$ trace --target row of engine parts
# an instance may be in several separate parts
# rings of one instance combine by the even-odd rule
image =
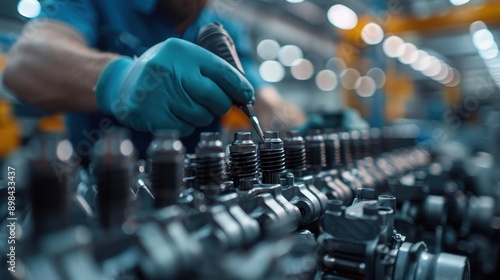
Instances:
[[[496,274],[499,238],[494,197],[476,197],[464,174],[439,162],[425,145],[418,145],[412,126],[396,126],[387,128],[345,132],[311,131],[304,138],[297,132],[288,132],[282,141],[278,132],[265,132],[266,142],[255,144],[250,132],[236,132],[233,143],[225,147],[216,133],[203,133],[195,154],[186,154],[176,132],[160,131],[148,148],[148,160],[137,160],[133,145],[126,132],[117,128],[97,142],[92,152],[92,162],[88,168],[79,167],[71,143],[58,133],[39,133],[25,149],[7,162],[17,170],[16,209],[18,225],[16,231],[16,273],[3,269],[0,279],[83,279],[407,279],[483,279]],[[2,235],[8,235],[6,205],[1,205]],[[8,262],[9,245],[5,241],[0,246],[4,263]]]

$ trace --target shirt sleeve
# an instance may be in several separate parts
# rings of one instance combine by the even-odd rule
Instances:
[[[267,84],[260,76],[256,63],[254,54],[252,41],[248,29],[241,23],[236,20],[232,19],[230,20],[225,20],[222,22],[224,27],[232,38],[235,44],[240,60],[245,72],[246,77],[252,85],[256,91],[260,88],[267,85]]]
[[[47,0],[42,2],[42,9],[38,18],[47,18],[60,21],[72,27],[84,37],[89,46],[94,47],[97,41],[97,22],[98,20],[96,8],[91,0]]]

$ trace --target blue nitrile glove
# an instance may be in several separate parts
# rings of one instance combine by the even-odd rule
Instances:
[[[192,133],[195,127],[202,127],[210,124],[214,119],[213,115],[221,116],[229,110],[234,101],[242,103],[246,103],[251,100],[254,94],[253,88],[243,75],[225,61],[209,51],[189,42],[180,39],[172,38],[152,47],[139,58],[120,57],[110,62],[102,71],[98,79],[95,89],[97,104],[102,112],[114,115],[123,124],[137,130],[152,132],[159,129],[178,129],[183,136]]]

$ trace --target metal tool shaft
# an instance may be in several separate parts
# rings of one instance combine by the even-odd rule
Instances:
[[[198,34],[197,43],[201,46],[212,52],[225,60],[230,64],[237,69],[244,75],[244,71],[236,51],[233,40],[220,23],[210,23],[201,28]],[[264,135],[258,119],[253,108],[253,101],[248,102],[250,103],[244,104],[235,102],[238,107],[247,115],[250,120],[252,125],[259,137],[260,141],[265,142]]]

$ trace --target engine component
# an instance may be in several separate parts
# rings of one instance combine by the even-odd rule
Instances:
[[[226,182],[226,165],[224,160],[225,156],[224,152],[224,148],[218,133],[210,132],[205,132],[200,134],[200,141],[196,149],[196,154],[194,160],[195,164],[195,172],[196,174],[195,179],[196,187],[207,195],[211,195],[219,193],[224,190],[223,182]]]
[[[132,143],[128,137],[128,131],[116,129],[113,133],[105,135],[104,138],[96,143],[92,155],[92,160],[94,168],[93,173],[96,179],[97,189],[97,203],[99,220],[103,229],[108,230],[120,228],[127,218],[127,210],[133,194],[131,187],[130,176],[132,171],[130,167],[133,166],[135,160],[134,155],[134,148]]]
[[[258,172],[258,166],[257,147],[255,143],[251,140],[251,132],[237,132],[234,136],[234,140],[230,146],[230,159],[231,163],[230,170],[231,178],[233,181],[235,187],[239,188],[241,179],[256,179]]]
[[[161,131],[156,133],[155,139],[153,140],[148,149],[148,154],[150,170],[150,178],[154,196],[154,207],[159,209],[176,203],[182,186],[182,180],[184,176],[184,149],[182,143],[179,139],[178,131]]]
[[[392,129],[380,138],[376,130],[364,130],[338,133],[311,131],[305,140],[296,131],[288,132],[284,143],[275,131],[267,131],[265,142],[255,145],[249,132],[238,132],[229,148],[229,164],[226,175],[225,149],[217,133],[202,133],[195,155],[186,155],[176,132],[158,131],[149,148],[147,161],[136,159],[133,145],[124,132],[119,130],[107,135],[95,145],[89,175],[82,168],[63,173],[64,178],[56,182],[58,174],[48,162],[65,165],[72,156],[72,149],[64,149],[70,143],[55,135],[35,138],[39,150],[31,153],[34,173],[30,188],[37,188],[36,194],[31,196],[34,220],[23,219],[23,231],[34,225],[37,238],[31,240],[21,237],[19,259],[25,267],[28,279],[157,279],[414,279],[469,278],[467,258],[447,253],[456,252],[473,257],[475,269],[485,271],[497,260],[494,198],[471,195],[472,188],[453,187],[449,179],[460,180],[451,172],[437,172],[426,149],[415,145],[411,129]],[[53,206],[40,202],[46,188],[58,192]],[[69,223],[52,228],[52,221],[67,221],[79,225],[74,227]],[[78,211],[80,219],[69,218],[75,208],[88,211]],[[450,219],[449,211],[456,211],[461,218]],[[380,147],[384,147],[384,153],[376,154]],[[95,224],[94,213],[100,222]],[[443,181],[445,189],[438,187]]]
[[[283,142],[279,137],[279,132],[275,131],[267,131],[263,134],[267,142],[261,143],[260,142],[259,149],[260,166],[262,173],[262,184],[279,184],[281,175],[285,170],[285,163],[284,146]]]
[[[322,271],[318,272],[318,280],[329,275],[335,278],[364,279],[362,278],[381,279],[440,279],[444,278],[455,279],[468,279],[470,275],[467,258],[443,253],[434,255],[427,252],[425,244],[421,243],[412,244],[405,241],[405,237],[397,233],[394,228],[394,213],[395,197],[389,196],[379,196],[378,201],[372,200],[360,201],[346,208],[339,200],[329,200],[329,207],[325,215],[325,233],[318,238],[323,250],[321,263]]]

